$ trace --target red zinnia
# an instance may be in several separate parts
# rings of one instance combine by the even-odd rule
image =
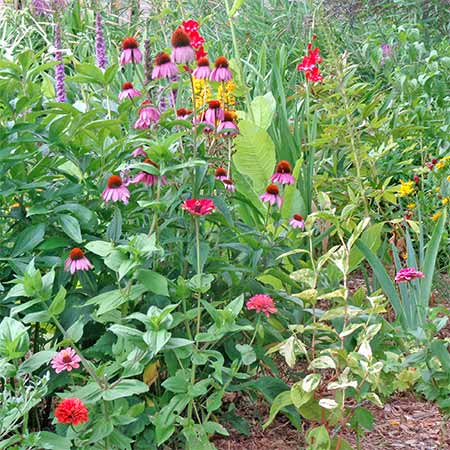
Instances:
[[[55,410],[54,414],[56,418],[59,423],[76,425],[87,422],[89,418],[88,415],[88,410],[85,406],[83,402],[78,398],[64,398],[58,405]]]
[[[249,299],[246,305],[248,310],[256,310],[257,312],[261,312],[265,314],[268,319],[271,314],[278,312],[276,307],[273,300],[270,296],[263,294],[257,294]]]
[[[191,33],[198,30],[199,25],[198,22],[193,19],[188,19],[187,21],[183,21],[182,24],[187,33]]]
[[[184,201],[181,207],[186,211],[193,215],[202,216],[211,214],[215,210],[215,206],[213,200],[209,199],[189,199]]]

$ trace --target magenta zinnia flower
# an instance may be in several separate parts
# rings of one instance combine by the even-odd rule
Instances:
[[[226,169],[222,167],[218,167],[215,171],[215,178],[218,180],[222,181],[228,178],[228,175]]]
[[[178,74],[178,67],[171,60],[170,56],[166,52],[161,52],[156,55],[154,62],[154,67],[152,73],[152,79],[170,78]]]
[[[65,262],[64,271],[70,271],[71,274],[73,274],[77,271],[85,271],[89,270],[93,268],[93,266],[87,258],[84,253],[80,248],[73,248],[70,252],[68,257]]]
[[[132,183],[136,184],[137,183],[141,182],[147,185],[148,186],[156,185],[158,182],[159,177],[160,176],[149,173],[142,171],[133,179]],[[153,166],[158,169],[159,169],[159,165],[150,159],[148,158],[144,160],[144,163],[149,164]],[[161,186],[165,185],[167,184],[167,180],[165,176],[161,176],[160,182]]]
[[[216,126],[216,124],[224,119],[224,111],[221,107],[221,105],[220,101],[216,100],[207,101],[209,106],[205,113],[204,118],[205,122],[211,125]]]
[[[279,190],[278,186],[274,184],[270,184],[266,189],[266,192],[260,196],[260,198],[263,202],[267,202],[271,205],[277,204],[277,205],[280,209],[282,205],[282,199],[280,195],[279,194]]]
[[[122,40],[122,52],[120,56],[120,64],[125,65],[130,63],[137,64],[141,63],[142,59],[142,54],[139,49],[139,44],[137,40],[133,37],[128,37]]]
[[[189,35],[182,29],[184,28],[180,27],[172,34],[172,44],[173,48],[171,58],[172,62],[179,64],[187,64],[195,60],[195,53],[191,45]]]
[[[231,112],[227,111],[224,111],[224,118],[220,123],[217,128],[217,133],[221,135],[222,136],[234,136],[238,134],[239,134],[239,130],[237,126],[234,122],[234,116]]]
[[[143,147],[139,147],[135,149],[131,154],[134,158],[136,158],[140,156],[147,157],[147,153],[144,151]]]
[[[409,267],[411,268],[404,268],[398,271],[395,277],[395,282],[397,283],[408,282],[415,279],[420,278],[424,278],[424,273],[415,269],[416,268]]]
[[[194,78],[199,79],[209,79],[211,73],[210,64],[210,63],[207,57],[201,57],[197,62],[197,67],[193,72],[192,74]]]
[[[282,160],[277,164],[275,173],[272,175],[271,180],[273,182],[277,182],[282,185],[287,184],[295,184],[295,178],[291,175],[292,167],[288,161]]]
[[[62,350],[54,356],[50,364],[57,374],[61,373],[62,371],[66,371],[70,372],[73,369],[79,369],[81,360],[80,358],[71,347]]]
[[[304,227],[305,225],[303,216],[299,214],[294,214],[289,223],[293,229],[304,229]]]
[[[117,175],[113,175],[108,178],[107,184],[107,188],[103,191],[102,196],[105,202],[113,201],[114,202],[121,201],[125,204],[128,204],[130,195],[130,193],[128,189],[123,182],[122,178]]]
[[[186,211],[193,215],[201,216],[205,216],[210,214],[215,211],[215,206],[213,200],[209,199],[189,199],[184,201],[181,207]]]
[[[150,100],[146,100],[142,103],[142,107],[139,112],[139,119],[135,122],[134,127],[136,129],[144,129],[148,128],[153,123],[157,123],[160,117],[160,113],[154,106],[147,106],[151,104]]]
[[[123,101],[125,99],[131,99],[135,97],[138,97],[142,95],[140,91],[134,88],[133,84],[130,82],[124,82],[122,86],[122,91],[118,94],[119,101]]]
[[[275,307],[273,299],[269,296],[264,294],[257,294],[249,299],[249,300],[246,304],[246,308],[249,310],[256,310],[257,312],[261,312],[265,314],[268,319],[271,314],[277,313],[277,308]]]
[[[223,56],[219,56],[215,62],[215,67],[212,71],[210,75],[210,80],[212,81],[219,82],[228,81],[232,79],[232,74],[228,67],[229,67],[228,60]]]

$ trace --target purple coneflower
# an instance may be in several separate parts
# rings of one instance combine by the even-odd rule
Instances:
[[[139,117],[135,123],[134,126],[135,129],[145,129],[149,127],[152,123],[156,123],[160,117],[160,113],[155,107],[151,106],[151,102],[149,100],[145,100],[142,104],[142,107],[139,112]]]
[[[128,37],[122,40],[122,52],[120,56],[120,61],[119,59],[121,65],[125,65],[130,63],[137,64],[141,63],[142,59],[142,54],[139,49],[139,44],[137,40],[133,37]]]
[[[264,202],[268,202],[272,207],[275,203],[280,209],[282,205],[282,199],[280,195],[279,194],[279,190],[278,186],[274,184],[269,184],[266,189],[266,192],[260,196],[260,199]]]
[[[167,184],[167,180],[165,176],[160,176],[156,175],[142,171],[133,179],[132,183],[135,184],[141,182],[148,186],[156,185],[158,183],[158,179],[160,179],[160,185],[163,186]],[[144,160],[144,163],[149,164],[153,166],[159,170],[160,165],[148,158]]]
[[[161,52],[156,55],[154,62],[154,67],[152,73],[152,78],[155,79],[166,78],[170,78],[178,74],[178,67],[171,60],[169,55],[165,52]]]
[[[187,117],[191,114],[192,114],[192,110],[191,110],[184,108],[180,108],[178,109],[177,110],[177,118],[181,119],[185,119]]]
[[[232,74],[228,67],[229,67],[228,60],[223,56],[219,56],[215,62],[215,67],[212,71],[210,75],[210,80],[212,81],[219,82],[228,81],[232,79]]]
[[[147,153],[144,151],[143,147],[139,147],[135,149],[131,154],[134,158],[136,158],[140,156],[147,157]]]
[[[67,99],[66,94],[64,82],[65,76],[65,72],[62,54],[61,50],[62,46],[61,39],[61,30],[60,25],[58,22],[55,26],[55,60],[59,62],[55,67],[56,94],[56,98],[57,102],[66,102]]]
[[[220,181],[223,181],[228,178],[228,175],[226,169],[222,167],[218,167],[215,171],[215,178]]]
[[[225,111],[223,120],[220,122],[217,128],[217,132],[223,136],[234,136],[238,134],[239,134],[239,130],[237,126],[234,122],[234,115],[233,113],[229,111]]]
[[[102,196],[105,202],[113,201],[114,202],[120,201],[124,203],[124,204],[128,204],[130,196],[130,192],[123,182],[122,178],[117,175],[113,175],[108,178],[107,184],[107,188],[103,191]]]
[[[71,274],[73,274],[77,271],[85,271],[89,270],[93,268],[93,266],[87,258],[84,253],[80,248],[73,248],[70,252],[68,257],[65,262],[64,271],[70,271]]]
[[[172,34],[172,44],[173,48],[171,58],[172,62],[179,64],[187,64],[195,60],[195,53],[190,43],[190,39],[186,32],[180,27]]]
[[[194,78],[199,79],[209,79],[211,73],[210,64],[210,63],[207,57],[201,57],[197,62],[197,67],[193,72],[192,74]]]
[[[224,185],[225,189],[231,192],[235,192],[236,188],[231,178],[226,178],[222,180],[222,181]]]
[[[224,120],[224,111],[221,107],[221,105],[220,101],[216,100],[210,100],[212,101],[208,101],[208,108],[206,111],[204,116],[205,122],[211,125],[216,126],[218,122]]]
[[[95,26],[96,34],[96,40],[95,44],[96,54],[96,58],[97,66],[101,69],[106,69],[108,62],[106,54],[106,49],[103,31],[101,15],[98,11],[96,14],[96,22]]]
[[[301,229],[303,230],[305,225],[303,216],[299,214],[294,214],[292,218],[290,219],[289,223],[293,229]]]
[[[118,94],[119,101],[123,101],[125,99],[131,99],[135,97],[138,97],[142,95],[140,91],[134,88],[133,84],[130,82],[124,82],[122,86],[122,91]]]
[[[286,184],[295,184],[295,178],[291,175],[292,167],[288,161],[282,160],[277,164],[275,173],[272,175],[271,180],[272,182],[276,182],[283,185]]]

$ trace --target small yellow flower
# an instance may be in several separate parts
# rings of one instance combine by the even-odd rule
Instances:
[[[416,204],[414,203],[409,203],[408,205],[407,203],[407,208],[410,209],[414,209],[416,206]]]
[[[402,180],[400,180],[401,185],[399,189],[399,196],[402,197],[408,196],[414,192],[414,181],[410,181],[406,182]]]
[[[17,202],[11,205],[11,209],[15,208],[19,208],[21,206],[20,203]]]
[[[432,215],[431,219],[434,221],[436,221],[441,217],[442,213],[441,211],[438,212]]]
[[[439,193],[440,191],[440,187],[437,187],[434,189],[436,193]]]
[[[450,197],[444,197],[442,200],[442,204],[445,205],[447,205],[449,203],[450,199]]]
[[[222,101],[222,102],[225,106],[225,109],[229,109],[231,105],[232,106],[235,105],[236,101],[234,96],[233,93],[235,89],[236,86],[234,82],[230,80],[223,85],[222,82],[218,87],[218,99]]]
[[[445,167],[445,162],[439,161],[441,162],[436,163],[435,167],[438,169],[440,169],[444,167]]]
[[[450,175],[447,176],[447,181],[449,181],[450,183]]]
[[[200,109],[205,106],[208,101],[212,99],[211,92],[209,84],[207,80],[193,78],[194,94],[194,100],[196,109]]]

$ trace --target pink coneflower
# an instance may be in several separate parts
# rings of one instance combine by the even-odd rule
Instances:
[[[305,225],[303,216],[299,214],[294,214],[292,218],[290,219],[289,223],[293,229],[301,229],[303,230]]]
[[[295,178],[291,175],[292,169],[291,165],[288,161],[282,160],[277,164],[275,172],[272,176],[271,179],[272,182],[276,182],[283,185],[288,184],[295,184]]]
[[[124,82],[122,86],[122,91],[118,94],[119,101],[123,101],[125,99],[131,99],[135,97],[138,97],[142,95],[140,91],[134,88],[132,83],[130,82]]]
[[[180,26],[172,35],[172,44],[173,48],[171,58],[172,62],[179,64],[187,64],[195,60],[195,54],[194,50],[191,46],[190,39],[187,33]]]
[[[54,356],[50,364],[57,374],[61,373],[62,371],[66,371],[70,372],[73,369],[79,369],[81,360],[80,358],[71,347],[62,350]]]
[[[282,199],[280,195],[279,194],[279,190],[278,186],[274,184],[269,184],[266,189],[266,192],[260,196],[260,199],[264,202],[268,202],[272,207],[275,203],[280,209],[282,205]]]
[[[105,202],[113,201],[114,202],[120,201],[124,203],[124,204],[128,204],[130,195],[129,189],[125,186],[121,177],[117,175],[113,175],[108,178],[107,184],[107,188],[103,191],[102,196]]]
[[[228,178],[228,175],[226,169],[222,167],[218,167],[215,171],[215,178],[218,180],[222,181]]]
[[[85,406],[83,402],[78,398],[64,398],[58,405],[55,410],[54,415],[59,423],[76,425],[87,422],[89,419],[88,414],[88,410]]]
[[[231,192],[235,192],[236,188],[232,180],[233,179],[227,178],[225,179],[222,180],[222,181],[224,185],[225,189]]]
[[[228,81],[232,79],[232,74],[228,67],[229,65],[228,60],[223,56],[219,56],[215,62],[215,67],[212,71],[210,75],[210,80],[218,82]]]
[[[221,105],[220,101],[216,100],[210,100],[212,101],[208,101],[208,109],[206,110],[204,118],[206,123],[210,124],[211,125],[216,126],[216,124],[224,119],[224,111],[221,107]]]
[[[121,65],[129,64],[130,63],[137,64],[141,63],[142,59],[142,54],[139,49],[139,44],[137,40],[133,37],[128,37],[122,40],[122,52],[120,56],[120,61],[119,59]]]
[[[186,118],[187,117],[192,114],[192,110],[191,110],[184,108],[178,108],[176,112],[177,118],[182,119]]]
[[[132,157],[137,158],[140,156],[147,157],[147,153],[144,151],[143,147],[138,147],[131,153]]]
[[[156,55],[154,62],[154,67],[152,73],[152,79],[170,78],[178,74],[178,69],[177,65],[172,62],[169,53],[161,52]]]
[[[70,271],[71,274],[73,274],[77,271],[85,271],[89,270],[93,268],[93,266],[87,258],[84,253],[80,248],[73,248],[70,252],[68,257],[65,262],[64,271]]]
[[[182,205],[182,209],[188,212],[193,215],[200,216],[205,216],[210,214],[215,211],[215,206],[213,200],[204,198],[206,199],[189,199],[184,201]]]
[[[155,107],[151,106],[151,102],[149,100],[145,100],[142,104],[142,108],[139,111],[139,117],[135,123],[133,127],[136,129],[147,129],[153,123],[157,123],[160,117],[160,112]]]
[[[222,136],[234,136],[238,134],[239,134],[239,130],[238,126],[234,123],[234,115],[232,112],[228,111],[224,111],[224,118],[219,124],[217,128],[217,133],[221,135]]]
[[[197,63],[197,67],[193,72],[193,77],[197,79],[209,79],[211,72],[209,59],[206,57],[202,57],[198,59]]]
[[[267,318],[269,318],[271,314],[277,313],[277,308],[276,308],[273,300],[270,296],[263,294],[257,294],[249,299],[249,300],[246,304],[246,308],[249,310],[253,310],[264,313]]]
[[[142,171],[133,179],[132,183],[136,184],[137,183],[141,182],[148,186],[156,185],[158,182],[159,177],[160,179],[160,185],[162,186],[167,184],[167,180],[165,176],[160,177],[157,175]],[[144,160],[144,163],[149,164],[153,166],[159,170],[160,165],[148,158]]]
[[[420,278],[424,278],[425,274],[420,271],[419,271],[414,268],[410,267],[411,268],[404,268],[398,271],[395,277],[395,282],[397,283],[408,282],[412,280]]]

